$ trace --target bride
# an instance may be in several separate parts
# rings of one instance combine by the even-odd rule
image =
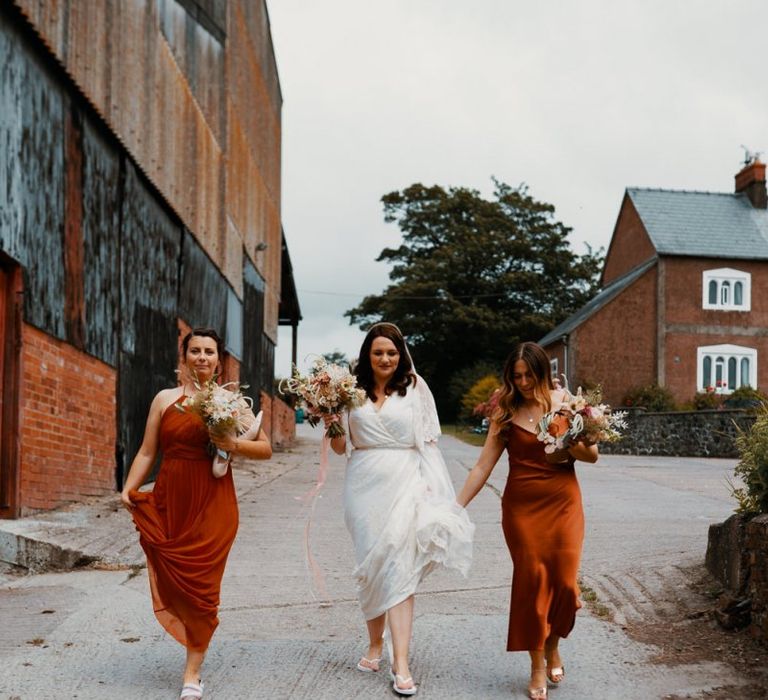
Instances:
[[[345,521],[353,540],[357,565],[355,572],[360,603],[368,628],[369,648],[356,667],[363,672],[379,672],[386,624],[392,636],[391,673],[394,691],[402,695],[413,695],[418,691],[409,671],[408,654],[412,629],[415,591],[424,576],[438,565],[456,569],[466,575],[471,562],[473,527],[465,510],[455,503],[455,492],[437,444],[440,428],[433,398],[424,380],[416,374],[402,334],[393,323],[377,323],[369,329],[361,348],[355,372],[358,384],[367,392],[368,401],[348,414],[348,436],[335,437],[330,444],[335,453],[348,455],[344,492]]]

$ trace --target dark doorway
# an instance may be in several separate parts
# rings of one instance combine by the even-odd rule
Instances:
[[[19,464],[18,453],[19,441],[18,422],[19,396],[19,360],[22,298],[21,271],[18,265],[0,253],[0,375],[2,382],[0,389],[0,518],[18,518],[18,502]]]

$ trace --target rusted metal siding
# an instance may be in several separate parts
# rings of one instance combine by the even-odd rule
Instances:
[[[226,100],[225,57],[224,48],[226,24],[226,5],[223,1],[210,8],[202,8],[192,0],[157,0],[161,31],[182,71],[189,83],[194,96],[219,144],[226,144]]]
[[[28,322],[60,339],[65,339],[64,301],[65,297],[64,250],[64,122],[65,100],[61,90],[47,73],[41,61],[24,49],[24,35],[10,18],[0,13],[0,249],[22,265],[25,291],[24,314]]]
[[[118,330],[120,346],[118,392],[119,425],[117,458],[118,462],[118,483],[122,482],[132,459],[141,444],[148,409],[154,395],[160,390],[174,385],[173,377],[177,364],[177,299],[182,233],[180,224],[171,218],[131,164],[127,164],[120,227],[120,314]]]
[[[188,81],[161,31],[157,3],[149,0],[127,0],[123,2],[104,2],[73,0],[45,3],[34,0],[14,0],[97,111],[107,122],[144,173],[155,186],[217,264],[223,260],[224,222],[224,169],[222,149],[198,102]],[[200,85],[216,80],[213,75],[210,80],[199,78]]]
[[[262,347],[264,335],[264,295],[265,283],[250,260],[245,259],[243,270],[243,310],[244,322],[242,334],[243,338],[243,355],[240,374],[242,382],[250,386],[250,396],[258,403],[259,392],[264,386],[264,376],[265,372],[262,367],[263,356]]]
[[[219,268],[238,295],[242,294],[241,266],[243,249],[264,277],[269,288],[266,331],[274,341],[277,337],[276,310],[280,295],[281,123],[282,97],[264,0],[126,0],[122,2],[14,0],[95,108],[102,115],[139,166]],[[269,245],[265,252],[255,251],[260,242]]]
[[[227,210],[229,219],[240,235],[245,252],[266,281],[264,331],[274,343],[277,339],[277,310],[280,292],[281,227],[280,214],[281,114],[282,100],[271,41],[268,17],[263,3],[234,0],[229,4],[228,43],[227,57],[229,134],[227,170]],[[266,244],[266,250],[258,251],[259,244]]]
[[[86,118],[83,125],[83,214],[82,225],[85,262],[83,272],[85,295],[85,350],[113,367],[117,364],[117,337],[120,284],[119,241],[120,212],[124,199],[122,189],[124,184],[121,154],[115,141],[90,119]]]
[[[213,327],[223,338],[225,334],[227,306],[228,286],[225,279],[215,265],[196,242],[189,232],[185,232],[182,244],[180,285],[178,303],[178,315],[193,327]]]
[[[0,250],[19,263],[24,277],[24,320],[118,368],[118,485],[141,441],[148,407],[156,391],[172,384],[177,360],[177,316],[194,325],[212,325],[225,335],[228,347],[242,359],[242,376],[256,399],[260,390],[271,393],[280,283],[280,94],[264,3],[211,0],[126,0],[122,2],[13,0],[21,13],[8,4],[0,8]],[[209,20],[228,29],[237,24],[236,39],[205,25]]]
[[[85,341],[85,310],[83,272],[84,261],[83,222],[83,149],[82,116],[76,107],[65,110],[64,121],[64,156],[66,165],[64,179],[64,200],[65,206],[64,229],[64,255],[65,291],[64,310],[67,341],[79,349],[84,349]]]

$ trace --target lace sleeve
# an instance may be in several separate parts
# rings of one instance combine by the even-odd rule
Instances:
[[[421,376],[417,375],[415,388],[419,415],[417,419],[418,423],[417,428],[421,438],[425,443],[436,442],[441,433],[440,425],[434,398],[426,382]]]

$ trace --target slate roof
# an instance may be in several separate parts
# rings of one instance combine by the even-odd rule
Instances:
[[[743,259],[768,259],[768,209],[754,209],[746,194],[737,194],[638,188],[633,187],[626,190],[639,215],[658,254],[667,255]]]
[[[586,304],[537,342],[544,347],[572,331],[609,302],[657,263],[658,257],[653,257],[610,283]]]

